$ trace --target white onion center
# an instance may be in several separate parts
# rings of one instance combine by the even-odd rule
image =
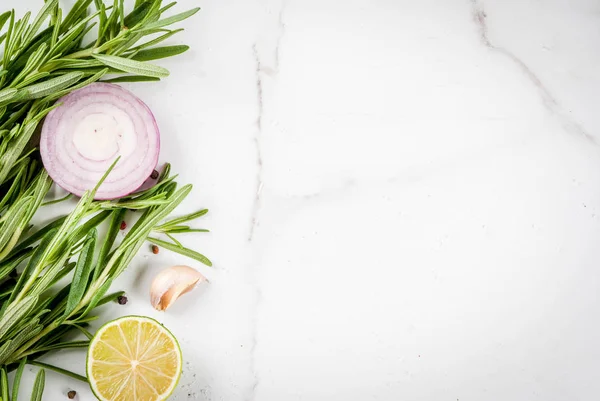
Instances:
[[[135,148],[137,141],[132,121],[128,116],[121,112],[110,115],[99,113],[90,114],[81,120],[74,130],[73,141],[75,147],[82,156],[91,160],[100,161],[111,159],[118,154],[124,157],[129,156]]]

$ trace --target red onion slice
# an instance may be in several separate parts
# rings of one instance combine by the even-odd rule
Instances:
[[[151,174],[157,165],[160,146],[159,131],[152,112],[143,102],[130,92],[117,85],[106,83],[94,83],[69,94],[59,100],[62,105],[48,114],[43,125],[40,144],[40,151],[44,165],[50,176],[59,186],[76,195],[80,196],[94,187],[117,157],[122,157],[98,190],[95,199],[114,199],[130,194],[140,187]]]

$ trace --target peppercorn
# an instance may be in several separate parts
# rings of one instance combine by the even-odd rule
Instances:
[[[118,296],[117,301],[120,305],[124,305],[127,304],[128,300],[129,299],[125,296],[121,295],[122,296]]]
[[[126,222],[124,221],[122,221],[120,225],[120,230],[125,230],[127,226]]]
[[[159,247],[156,245],[152,245],[152,249],[151,247],[153,254],[158,254],[159,252]]]
[[[67,395],[69,399],[73,399],[75,398],[77,394],[76,391],[72,390],[68,392]]]
[[[153,172],[152,172],[150,177],[153,179],[157,179],[159,176],[159,172],[157,170],[153,170]]]

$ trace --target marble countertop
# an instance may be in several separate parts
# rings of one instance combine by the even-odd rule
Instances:
[[[208,207],[211,211],[201,223],[213,233],[187,237],[185,242],[213,259],[213,269],[165,252],[153,255],[146,249],[114,286],[128,290],[130,304],[105,308],[102,320],[126,314],[144,314],[159,319],[180,339],[185,359],[183,378],[172,400],[233,401],[456,401],[540,401],[593,400],[600,398],[600,317],[600,4],[594,0],[373,0],[181,0],[181,8],[198,4],[203,8],[174,43],[189,43],[193,49],[176,59],[163,62],[173,75],[160,83],[126,85],[154,110],[163,136],[161,160],[171,162],[181,181],[193,183],[196,189],[179,211]],[[151,310],[148,298],[149,281],[161,267],[184,262],[198,268],[211,282],[183,298],[165,314]],[[62,400],[69,389],[77,389],[80,401],[94,399],[84,385],[49,373],[45,400]],[[57,364],[84,372],[84,356],[78,351],[47,358]],[[40,0],[11,1],[22,10],[36,8]]]

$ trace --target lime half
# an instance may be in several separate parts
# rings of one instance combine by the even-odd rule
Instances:
[[[128,316],[111,321],[99,329],[90,344],[87,357],[87,375],[92,391],[100,401],[162,401],[167,399],[176,387],[182,372],[182,357],[179,345],[174,336],[163,326],[153,319],[139,316]]]

